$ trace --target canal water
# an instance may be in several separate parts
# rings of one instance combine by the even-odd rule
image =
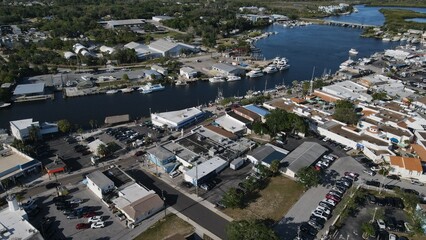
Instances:
[[[207,103],[215,99],[220,88],[224,97],[235,96],[242,96],[249,90],[258,90],[269,89],[284,82],[288,85],[295,80],[305,80],[311,78],[313,68],[315,67],[315,76],[320,76],[325,72],[335,72],[343,61],[348,60],[348,50],[355,47],[359,52],[358,57],[366,57],[376,52],[395,47],[400,43],[394,42],[385,43],[379,40],[360,37],[362,30],[332,26],[318,25],[311,25],[303,27],[285,28],[279,25],[272,25],[264,30],[278,33],[258,41],[255,45],[262,50],[263,56],[267,59],[278,57],[285,57],[289,59],[291,67],[286,71],[280,72],[255,79],[244,79],[240,81],[225,83],[218,83],[200,82],[187,86],[166,86],[166,90],[145,95],[137,92],[125,94],[119,93],[111,95],[97,95],[73,98],[63,99],[61,94],[56,94],[54,100],[50,100],[38,102],[16,103],[10,108],[0,110],[0,128],[9,128],[9,121],[27,118],[33,118],[37,121],[56,121],[60,119],[68,119],[71,123],[88,128],[90,119],[102,123],[106,116],[121,114],[130,114],[132,119],[149,115],[149,111],[156,112],[176,110]],[[373,22],[363,22],[368,25]]]

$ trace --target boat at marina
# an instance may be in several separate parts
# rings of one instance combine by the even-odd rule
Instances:
[[[132,88],[125,88],[120,90],[122,91],[120,92],[125,93],[130,93],[134,91],[134,89]]]
[[[349,51],[349,54],[353,55],[357,55],[359,53],[355,48],[351,48]]]
[[[272,65],[274,64],[270,65],[263,69],[263,72],[268,73],[266,74],[274,73],[279,71],[277,67],[275,66],[277,65]]]
[[[392,39],[386,37],[381,40],[384,42],[390,42],[391,40]]]
[[[0,108],[6,108],[12,105],[11,104],[11,103],[0,102]]]
[[[153,84],[149,83],[145,85],[140,87],[138,90],[142,92],[144,94],[152,93],[152,92],[164,90],[166,88],[160,84]]]
[[[186,81],[177,80],[175,83],[176,86],[186,86],[187,85]]]
[[[242,77],[238,76],[230,75],[232,76],[228,76],[227,79],[228,82],[234,81],[238,81],[242,79],[240,78]]]
[[[246,74],[248,77],[253,78],[260,77],[264,75],[262,71],[260,69],[256,68],[257,69],[254,69],[250,71]]]
[[[340,65],[340,69],[344,69],[351,66],[356,62],[350,59],[349,59],[347,60]]]
[[[221,76],[213,76],[215,77],[209,78],[209,82],[213,83],[224,82],[225,82],[225,78]]]
[[[118,90],[117,90],[113,89],[115,90],[110,90],[106,91],[106,94],[113,94],[118,93]]]

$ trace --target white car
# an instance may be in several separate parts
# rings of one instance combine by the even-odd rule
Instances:
[[[82,199],[76,198],[74,199],[73,199],[69,202],[72,204],[79,204],[83,202]]]
[[[322,141],[326,142],[330,140],[331,139],[327,137],[322,140]]]
[[[328,160],[332,161],[336,160],[334,159],[336,158],[330,155],[324,155],[323,158]]]
[[[336,187],[334,187],[330,190],[334,191],[339,192],[337,193],[343,194],[346,192],[341,189]]]
[[[88,223],[102,222],[102,216],[95,216],[91,217],[88,219]]]
[[[320,202],[323,202],[330,205],[334,207],[336,206],[336,202],[330,199],[324,199]]]
[[[329,167],[330,165],[328,161],[318,161],[318,163],[316,163],[324,167]]]
[[[377,221],[378,227],[379,225],[380,230],[385,230],[386,228],[385,222],[381,219],[378,219]]]
[[[325,219],[323,220],[328,220],[328,215],[327,215],[323,212],[319,210],[315,210],[312,212],[312,216],[313,215],[317,217]]]
[[[91,224],[91,228],[93,229],[102,228],[106,225],[103,224],[105,223],[101,221],[97,222],[95,222]]]
[[[351,147],[347,146],[343,149],[346,151],[348,151],[352,149]]]
[[[314,210],[318,210],[321,211],[327,215],[330,215],[331,213],[330,209],[326,208],[322,206],[316,206],[318,207]]]
[[[397,238],[395,234],[390,233],[389,236],[389,240],[396,240]]]
[[[381,170],[381,167],[377,166],[374,166],[370,168],[371,171],[375,171],[376,172]]]
[[[174,178],[180,175],[180,172],[176,171],[172,171],[174,172],[170,172],[169,175],[171,178]]]

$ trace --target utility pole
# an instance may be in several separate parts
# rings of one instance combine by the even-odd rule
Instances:
[[[196,164],[195,168],[196,166],[196,196],[198,197],[199,196],[198,189],[199,185],[198,187],[198,164],[196,161],[195,165]]]
[[[164,207],[164,215],[165,213],[164,217],[166,217],[166,210],[167,204],[166,203],[166,199],[164,195],[164,190],[162,190],[162,198],[164,202],[163,201]]]

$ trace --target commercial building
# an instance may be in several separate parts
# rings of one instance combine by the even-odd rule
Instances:
[[[423,173],[423,168],[421,162],[421,160],[417,158],[408,157],[396,156],[388,156],[387,159],[390,164],[391,168],[390,169],[390,174],[394,174],[406,179],[411,178],[415,178],[419,180],[419,181],[426,182],[426,177]]]
[[[254,113],[259,116],[262,122],[265,122],[266,120],[266,116],[271,113],[267,110],[263,108],[253,104],[249,104],[251,105],[242,106],[249,111]]]
[[[36,83],[32,84],[23,84],[17,85],[13,93],[13,94],[15,97],[26,96],[30,96],[43,95],[44,93],[45,87],[45,83]]]
[[[172,171],[172,170],[175,166],[175,162],[176,158],[174,154],[163,147],[161,146],[156,146],[154,147],[146,150],[148,154],[148,159],[163,171],[168,173]]]
[[[104,195],[110,192],[115,189],[115,186],[113,181],[106,176],[101,172],[97,170],[91,173],[86,176],[87,182],[87,186],[95,195],[101,199],[103,199]]]
[[[219,157],[214,157],[202,163],[198,165],[197,165],[184,173],[184,180],[191,183],[196,186],[201,183],[208,180],[216,175],[228,166],[229,163]]]
[[[28,221],[28,217],[26,211],[20,208],[16,199],[15,195],[9,195],[6,199],[8,203],[8,207],[0,211],[0,238],[5,240],[10,239],[10,240],[15,239],[38,240],[42,240],[44,239],[39,231]]]
[[[242,135],[246,133],[247,129],[245,123],[240,121],[235,118],[232,117],[227,114],[224,115],[216,119],[215,122],[217,125],[221,127],[225,130],[233,134],[238,135]]]
[[[368,102],[372,101],[372,96],[368,94],[367,93],[368,88],[354,82],[348,80],[348,81],[339,82],[331,85],[322,87],[322,91],[326,93],[331,95],[336,98],[351,100],[365,101]]]
[[[310,166],[316,161],[324,154],[329,150],[319,144],[314,142],[304,142],[298,147],[285,157],[283,161],[283,166],[279,171],[290,177],[295,178],[299,170],[305,167]]]
[[[247,159],[255,165],[261,164],[270,167],[272,161],[277,160],[281,162],[282,164],[288,152],[287,150],[280,148],[270,144],[266,144],[255,149],[247,154]]]
[[[55,174],[64,172],[67,170],[67,166],[64,161],[60,157],[56,157],[52,162],[45,165],[44,167],[48,175],[55,175]]]
[[[178,56],[185,52],[198,52],[198,49],[194,46],[182,43],[170,41],[170,40],[163,39],[159,39],[149,44],[148,46],[151,50],[161,54],[162,56],[166,56],[173,57]]]
[[[196,70],[190,67],[182,67],[180,70],[180,76],[182,76],[186,78],[187,79],[191,79],[197,77],[198,73]]]
[[[153,16],[152,19],[153,21],[160,22],[164,20],[168,20],[173,19],[173,17],[167,16]]]
[[[161,127],[166,127],[175,130],[181,129],[198,121],[204,117],[204,112],[197,108],[194,107],[181,110],[167,112],[159,113],[151,113],[151,120],[154,125]]]
[[[40,172],[42,169],[42,164],[37,160],[19,151],[13,147],[5,145],[0,147],[0,185],[5,188],[3,180],[7,179],[15,182],[17,178],[21,176],[25,176],[28,174]]]
[[[26,140],[30,136],[30,132],[32,128],[36,128],[36,132],[39,137],[43,135],[56,133],[58,132],[58,128],[57,124],[44,122],[40,123],[41,122],[34,122],[32,118],[28,119],[24,119],[20,120],[12,121],[10,123],[11,132],[14,137],[19,140]]]
[[[146,23],[147,22],[143,19],[126,19],[122,20],[117,20],[103,21],[97,22],[100,24],[104,26],[105,28],[110,29],[122,28],[127,27],[125,28],[138,27],[143,27]]]
[[[237,75],[241,75],[245,73],[245,70],[241,68],[237,67],[227,64],[221,63],[217,63],[212,66],[212,70],[217,72],[221,75],[226,76]]]
[[[118,198],[112,199],[115,207],[119,210],[126,216],[127,220],[127,224],[129,227],[133,227],[142,221],[148,218],[156,213],[161,210],[164,206],[164,202],[153,190],[149,190],[140,185],[136,183],[134,183],[122,189],[117,191],[118,195]]]

